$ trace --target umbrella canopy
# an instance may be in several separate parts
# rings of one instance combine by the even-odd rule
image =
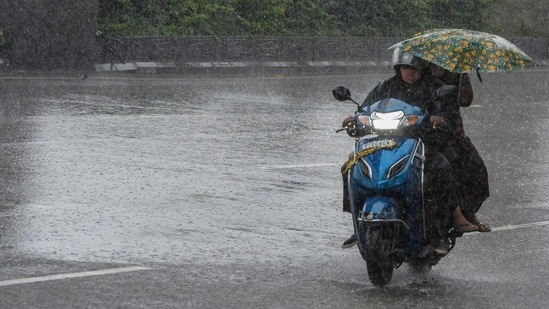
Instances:
[[[459,73],[478,72],[508,72],[514,70],[538,65],[525,53],[512,43],[501,37],[490,33],[461,29],[435,29],[416,34],[414,37],[400,42],[388,48],[391,49],[399,48],[404,51],[438,65],[452,72]]]

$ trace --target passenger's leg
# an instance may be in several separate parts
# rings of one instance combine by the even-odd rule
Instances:
[[[447,253],[448,247],[447,239],[446,235],[452,224],[451,215],[453,211],[457,208],[455,189],[452,173],[449,162],[443,155],[438,152],[431,151],[427,157],[425,162],[426,190],[426,227],[428,239],[437,252],[443,254]]]
[[[489,194],[488,172],[484,162],[477,150],[468,137],[458,141],[457,151],[460,160],[457,161],[457,168],[461,173],[461,178],[460,180],[463,193],[463,199],[462,210],[464,213],[477,213],[483,202],[488,198]]]
[[[483,160],[480,156],[477,150],[468,137],[458,141],[458,150],[462,159],[458,164],[463,176],[461,180],[463,193],[462,215],[471,223],[478,227],[479,232],[490,232],[491,228],[489,224],[481,222],[476,215],[482,204],[489,197],[489,188],[487,168]]]
[[[471,199],[470,189],[468,185],[471,183],[471,171],[466,169],[465,167],[468,163],[470,161],[469,152],[464,150],[461,140],[453,139],[448,141],[447,145],[441,152],[448,161],[453,177],[453,184],[455,195],[455,208],[451,210],[455,230],[462,233],[477,231],[480,229],[477,226],[468,220],[466,216],[462,213],[463,209],[470,205]]]

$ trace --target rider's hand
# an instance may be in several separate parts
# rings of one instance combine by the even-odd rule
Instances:
[[[355,116],[350,116],[346,118],[345,118],[342,123],[342,128],[344,128],[349,136],[354,137],[356,137],[356,129]]]
[[[354,127],[355,123],[355,116],[350,116],[346,118],[345,118],[342,123],[342,128],[349,128]]]
[[[443,117],[435,115],[431,115],[433,116],[430,116],[430,121],[433,127],[439,127],[445,124],[445,119]]]

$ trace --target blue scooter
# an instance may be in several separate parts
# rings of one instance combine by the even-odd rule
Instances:
[[[417,133],[419,129],[429,118],[428,112],[419,107],[410,105],[400,100],[390,98],[381,100],[363,110],[360,105],[351,98],[350,90],[342,86],[333,90],[334,97],[340,101],[351,101],[358,106],[352,127],[345,127],[337,131],[347,130],[348,134],[356,139],[354,152],[350,156],[344,168],[348,178],[348,190],[355,233],[358,239],[358,247],[362,257],[366,262],[369,279],[375,286],[382,286],[390,283],[394,269],[406,262],[412,271],[422,273],[430,271],[432,266],[438,263],[442,255],[436,253],[428,243],[426,225],[426,194],[424,168],[425,164],[426,148],[424,143]],[[443,97],[456,90],[455,86],[442,86],[433,100]],[[450,249],[454,247],[456,234],[451,231],[447,234]]]

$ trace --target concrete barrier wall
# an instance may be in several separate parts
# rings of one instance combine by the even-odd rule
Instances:
[[[128,58],[140,59],[163,60],[168,59],[181,62],[219,61],[332,61],[339,60],[344,61],[363,60],[367,59],[380,60],[387,57],[387,48],[398,40],[387,38],[283,38],[279,37],[263,38],[227,37],[219,41],[211,37],[179,37],[175,38],[131,38],[125,40],[139,45],[128,52]]]

